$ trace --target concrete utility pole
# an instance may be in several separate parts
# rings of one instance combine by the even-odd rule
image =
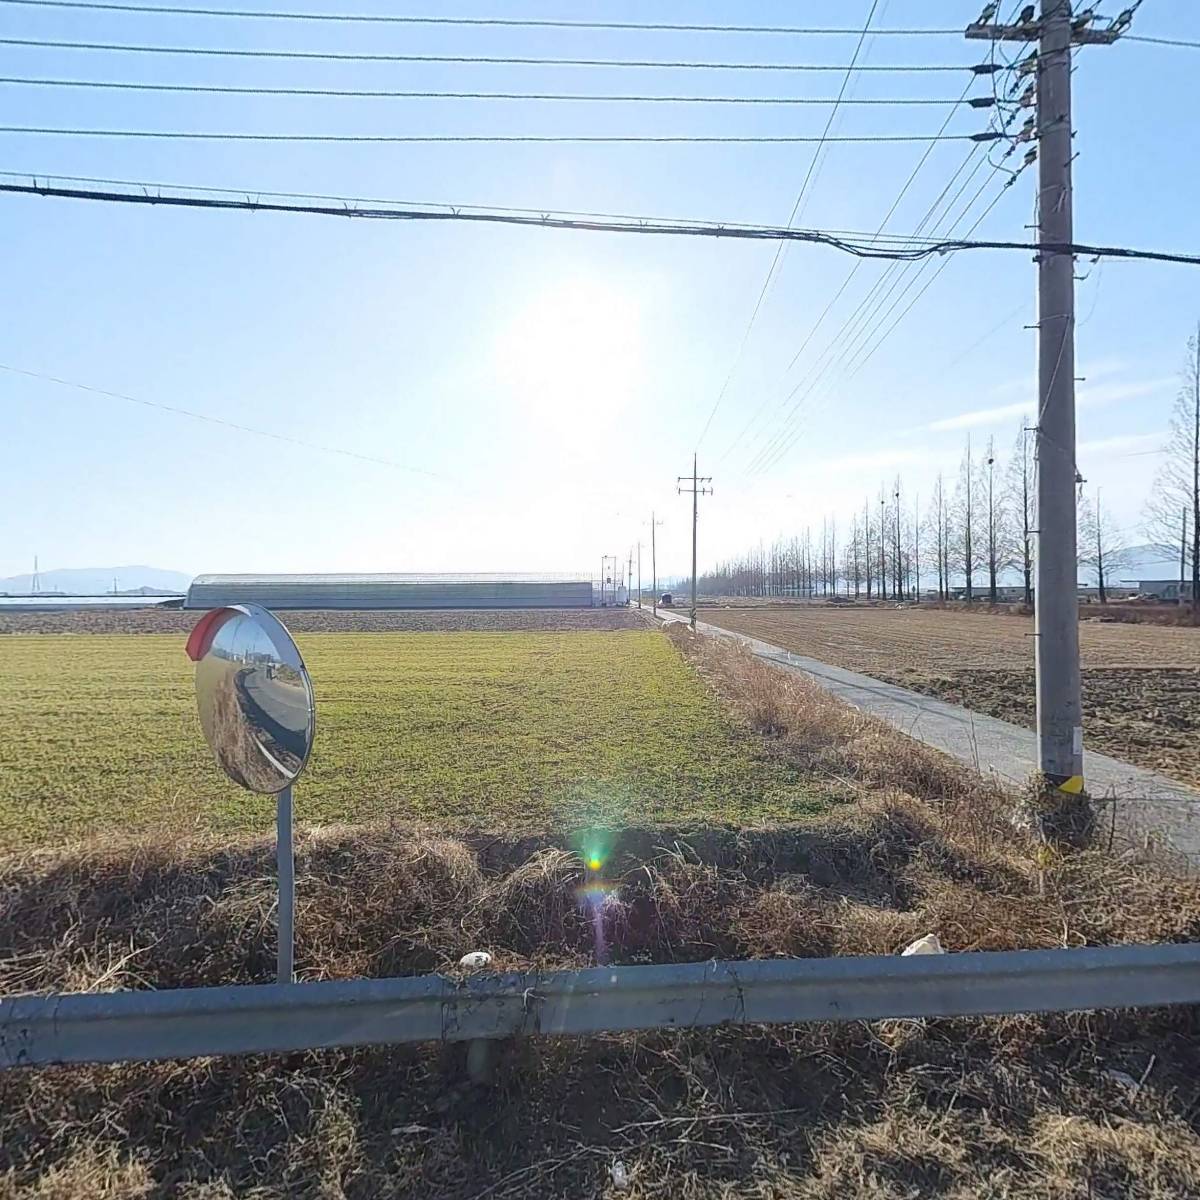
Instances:
[[[652,510],[651,521],[652,584],[652,600],[653,612],[656,617],[659,598],[656,565],[656,527],[662,523],[657,520],[654,512]]]
[[[691,493],[693,497],[692,546],[691,603],[689,618],[691,630],[695,630],[697,610],[697,545],[698,501],[699,495],[713,495],[713,489],[709,486],[712,482],[712,477],[700,477],[697,473],[697,457],[694,452],[692,476],[677,476],[677,494]]]
[[[1073,243],[1072,177],[1071,46],[1113,43],[1129,25],[1133,9],[1127,9],[1105,30],[1089,28],[1090,14],[1073,20],[1070,0],[1040,0],[1040,17],[1010,25],[993,25],[981,20],[966,29],[968,39],[1038,43],[1038,48],[1017,70],[1036,73],[1036,129],[1039,169],[1038,214],[1038,383],[1039,405],[1036,432],[1038,523],[1035,606],[1037,725],[1041,769],[1048,785],[1068,793],[1082,793],[1082,721],[1078,631],[1074,329],[1074,256],[1068,251],[1050,248]],[[1020,14],[1033,16],[1031,4]]]
[[[601,573],[601,607],[605,606],[606,592],[606,584],[610,582],[613,584],[613,603],[615,607],[617,596],[617,570],[618,558],[614,555],[603,555]],[[611,581],[608,576],[610,561],[612,574]]]
[[[885,602],[888,598],[885,548],[888,539],[886,530],[885,511],[885,501],[881,487],[880,504],[880,596]]]
[[[901,532],[900,491],[898,482],[894,496],[895,502],[895,540],[896,552],[894,582],[894,592],[897,600],[903,600],[904,594],[902,567],[902,553]]]
[[[633,572],[633,549],[630,548],[628,559],[627,578],[627,604],[630,601],[632,592]]]
[[[641,556],[642,544],[639,538],[637,545],[637,580],[638,584],[637,595],[637,605],[639,609],[642,607],[642,590],[641,567]]]

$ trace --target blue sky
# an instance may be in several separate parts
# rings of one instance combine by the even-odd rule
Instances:
[[[829,370],[805,401],[795,445],[765,473],[748,470],[756,450],[777,431],[788,393],[821,365],[827,346],[888,264],[864,264],[790,372],[787,365],[855,261],[827,248],[790,247],[740,360],[737,348],[775,250],[770,244],[135,208],[36,198],[3,197],[0,363],[397,463],[386,466],[261,438],[146,407],[1,371],[0,503],[6,514],[0,575],[27,571],[36,552],[44,568],[138,561],[184,570],[577,569],[626,550],[659,511],[662,570],[687,566],[689,502],[674,491],[731,365],[737,369],[699,451],[717,494],[703,501],[702,559],[848,512],[899,470],[908,494],[927,493],[938,469],[954,475],[965,435],[1009,449],[1032,391],[1035,268],[1022,253],[958,254],[860,371]],[[270,145],[0,135],[0,170],[127,180],[784,224],[809,165],[811,145]],[[164,96],[4,86],[5,125],[365,133],[821,133],[828,108]],[[1081,53],[1076,70],[1076,233],[1080,240],[1195,251],[1197,52],[1128,44]],[[1200,272],[1191,267],[1107,262],[1079,284],[1080,467],[1135,539],[1188,334],[1200,316]],[[0,12],[0,36],[329,50],[848,63],[855,38],[363,26],[38,10],[14,4]],[[840,75],[405,64],[281,63],[1,47],[2,75],[302,86],[834,96]],[[797,224],[874,231],[925,147],[837,144],[823,154]],[[861,26],[870,2],[740,3],[513,3],[504,16]],[[948,105],[843,108],[835,134],[934,134]],[[956,37],[875,38],[860,61],[970,63],[985,51]],[[911,232],[967,152],[967,143],[938,145],[887,227]],[[850,96],[957,98],[966,74],[859,75]],[[980,6],[951,0],[881,0],[876,25],[964,26]],[[1002,198],[976,235],[1019,239],[1031,219],[1035,176],[1028,171]],[[1147,0],[1135,31],[1200,39],[1200,7],[1187,0]],[[500,8],[356,2],[346,10],[481,15]],[[977,132],[988,114],[963,110],[949,132]]]

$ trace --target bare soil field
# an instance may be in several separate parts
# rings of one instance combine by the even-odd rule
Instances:
[[[794,608],[753,610],[711,609],[703,615],[710,623],[750,635],[813,658],[954,702],[979,712],[1031,727],[1034,721],[1033,621],[1028,617],[905,608]],[[1200,629],[1085,621],[1079,624],[1084,680],[1085,737],[1090,747],[1200,787]]]
[[[281,618],[292,631],[321,633],[352,632],[560,631],[632,629],[645,627],[646,616],[634,609],[478,610],[299,610],[279,612]],[[150,608],[133,610],[42,612],[0,611],[0,634],[100,634],[189,633],[203,612],[199,610]]]

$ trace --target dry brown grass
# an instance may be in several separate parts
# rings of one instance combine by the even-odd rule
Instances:
[[[526,1041],[501,1048],[493,1088],[480,1092],[465,1085],[463,1046],[412,1047],[12,1073],[0,1076],[0,1200],[280,1197],[443,1197],[465,1200],[574,1196],[906,1200],[914,1197],[1174,1200],[1200,1193],[1200,1024],[1191,1010],[957,1021],[905,1021]],[[817,823],[763,830],[640,828],[615,833],[603,872],[616,891],[607,926],[612,961],[628,963],[759,956],[891,953],[930,930],[954,950],[1195,939],[1200,932],[1200,886],[1151,862],[1090,852],[1047,859],[1010,819],[1011,799],[934,753],[735,649],[672,634],[738,714],[764,731],[774,752],[838,779],[860,799]],[[298,968],[303,979],[398,975],[450,968],[467,949],[491,949],[500,968],[575,966],[593,961],[593,932],[576,896],[586,874],[573,837],[444,836],[405,825],[302,830],[298,850]],[[270,980],[273,970],[271,845],[250,839],[223,846],[211,841],[100,843],[0,860],[0,991],[193,985]],[[631,1184],[617,1193],[609,1170],[619,1159]]]

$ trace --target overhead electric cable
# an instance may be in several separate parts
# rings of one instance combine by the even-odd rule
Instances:
[[[721,405],[744,354],[766,295],[779,267],[787,243],[780,242],[777,246],[734,357],[696,443],[697,449],[703,441]],[[787,222],[789,227],[793,224],[804,200],[822,149],[829,139],[829,134],[866,38],[880,0],[873,0],[837,96],[830,110],[823,132],[810,161],[800,189]]]
[[[85,200],[130,205],[327,216],[352,219],[484,223],[562,230],[716,238],[724,240],[788,240],[815,244],[866,257],[910,261],[965,250],[1011,250],[1028,254],[1036,251],[1200,266],[1200,255],[1081,243],[1042,243],[995,240],[944,239],[933,241],[919,240],[907,248],[875,246],[865,234],[861,242],[826,231],[783,227],[658,222],[646,220],[618,220],[571,218],[549,214],[538,215],[501,211],[394,208],[355,208],[347,206],[288,205],[249,199],[243,200],[106,192],[32,184],[0,184],[0,193]]]
[[[408,54],[377,52],[341,52],[222,47],[160,46],[124,43],[88,42],[22,38],[0,38],[0,45],[58,49],[164,55],[346,62],[409,62],[592,67],[749,71],[809,72],[841,72],[847,69],[844,64],[810,64],[710,61],[690,61],[458,55]],[[857,71],[905,73],[912,72],[946,72],[975,71],[974,67],[964,64],[875,64],[857,67]]]
[[[771,97],[586,93],[356,89],[193,84],[22,77],[0,77],[0,85],[198,94],[258,95],[382,99],[452,99],[654,104],[658,103],[689,104],[792,106],[830,105],[835,101],[827,97]],[[910,97],[890,98],[871,97],[844,99],[841,104],[863,106],[937,106],[954,102],[939,98]]]
[[[397,198],[371,198],[334,193],[285,192],[243,187],[239,188],[181,184],[158,181],[120,179],[107,177],[55,175],[50,172],[27,171],[0,171],[0,177],[23,180],[94,184],[137,189],[141,194],[166,190],[228,196],[332,202],[342,206],[354,206],[362,208],[437,209],[449,214],[465,212],[526,214],[536,216],[538,225],[549,215],[635,223],[708,228],[761,230],[767,227],[747,222],[717,221],[647,215],[575,210],[422,202]],[[884,234],[872,239],[912,244],[921,241],[933,243],[936,239],[907,234]],[[823,228],[822,233],[852,241],[872,237],[865,232]]]
[[[393,134],[308,134],[252,132],[71,128],[23,126],[0,126],[0,134],[140,139],[293,143],[373,143],[396,144],[467,143],[696,144],[821,144],[825,142],[869,144],[919,142],[927,140],[924,135],[839,135],[832,137],[774,135],[528,135],[464,134],[399,135]],[[944,141],[980,140],[978,135],[952,135],[939,138]]]
[[[405,465],[391,460],[304,440],[290,435],[244,425],[214,416],[89,385],[0,363],[0,370],[33,379],[187,417],[191,419],[270,439],[304,447],[309,449],[384,466],[432,478],[443,479],[447,477],[434,472]]]
[[[932,285],[949,264],[948,257],[938,267],[861,360],[854,365],[846,364],[847,378],[851,378],[861,370]],[[756,473],[762,474],[769,470],[792,448],[802,431],[802,426],[793,429],[771,455],[760,464]],[[969,238],[1007,192],[1007,185],[997,193],[974,221],[964,236]],[[887,319],[914,284],[919,280],[919,273],[908,285],[884,315],[880,325]],[[973,205],[983,189],[981,187],[954,223],[962,219]],[[984,187],[992,180],[990,175],[984,182]],[[844,354],[839,366],[847,360]],[[860,344],[860,350],[866,343]]]
[[[1181,48],[1200,49],[1200,41],[1140,35],[1122,35],[1119,41],[1124,41]]]
[[[893,263],[875,282],[846,319],[805,376],[799,380],[784,399],[785,411],[776,429],[750,458],[748,470],[759,471],[764,463],[775,461],[775,450],[790,434],[801,414],[804,403],[828,372],[843,365],[863,335],[869,338],[871,324],[881,308],[894,293],[909,266]],[[989,160],[979,156],[973,168],[946,203],[944,211],[939,214],[938,210],[954,183],[979,152],[975,147],[964,159],[924,214],[915,232],[919,234],[932,223],[934,227],[945,220],[971,181]],[[947,227],[950,231],[962,220],[997,172],[1007,169],[991,163],[992,171],[956,220]],[[1002,136],[1013,119],[1010,115],[997,136]],[[789,364],[789,371],[799,356],[798,351]],[[899,276],[888,286],[898,271]]]
[[[800,414],[803,405],[826,373],[836,365],[835,358],[846,351],[868,324],[897,285],[887,286],[901,266],[893,262],[875,281],[847,316],[808,370],[784,397],[781,417],[773,432],[767,433],[764,440],[751,455],[746,468],[753,473],[765,459],[771,456],[779,441],[787,436]],[[919,234],[931,224],[935,227],[945,219],[967,186],[987,161],[975,148],[967,155],[925,213],[915,230]],[[977,155],[975,165],[946,204],[943,212],[938,212],[949,189]],[[788,371],[796,363],[797,354],[789,364]]]
[[[685,23],[592,21],[561,19],[434,16],[235,9],[112,2],[104,0],[0,0],[5,3],[37,8],[124,12],[190,17],[291,20],[311,22],[393,24],[435,26],[465,26],[714,33],[853,36],[858,34],[859,29],[758,25],[732,25]],[[963,35],[961,29],[922,28],[888,28],[874,31],[880,35],[909,36]]]
[[[903,281],[908,265],[892,262],[880,276],[846,319],[805,376],[798,381],[785,398],[786,407],[778,426],[751,458],[747,470],[758,475],[779,459],[777,452],[782,444],[794,442],[792,435],[804,415],[806,403],[830,371],[845,367],[864,337],[869,338],[887,316],[873,325],[881,310]],[[995,167],[956,217],[950,221],[950,213],[971,181],[988,160],[981,157],[946,204],[942,213],[937,212],[950,187],[970,158],[965,161],[927,211],[918,226],[918,233],[932,223],[935,228],[944,222],[946,231],[951,232],[965,217],[997,173]]]
[[[790,362],[785,372],[791,368],[815,335],[836,302],[846,290],[861,265],[861,260],[854,264],[839,288],[828,302]],[[878,238],[932,152],[937,143],[931,140],[880,223],[874,236]],[[758,420],[769,402],[769,397],[765,396],[749,419],[723,453],[719,461],[724,462]],[[945,132],[959,107],[964,102],[973,82],[973,78],[967,84],[958,100],[953,103],[937,135]]]

